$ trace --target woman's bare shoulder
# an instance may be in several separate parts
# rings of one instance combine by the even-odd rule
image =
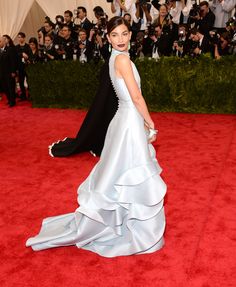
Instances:
[[[129,66],[131,66],[131,62],[129,56],[125,54],[120,54],[116,56],[115,62],[115,66],[118,68],[123,68]]]

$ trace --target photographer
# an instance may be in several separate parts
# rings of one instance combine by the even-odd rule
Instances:
[[[115,16],[121,16],[123,17],[125,13],[131,13],[132,9],[132,5],[134,1],[132,0],[107,0],[108,3],[111,3],[111,11],[114,15]]]
[[[230,54],[236,55],[236,19],[235,17],[231,17],[227,22],[226,25],[226,29],[230,34],[231,38],[230,47]]]
[[[73,18],[73,14],[70,10],[66,10],[64,13],[64,24],[66,24],[69,28],[71,32],[71,35],[70,35],[72,39],[77,40],[78,36],[78,33],[76,31],[76,26],[74,25]]]
[[[53,37],[50,35],[46,35],[45,38],[45,42],[43,47],[40,47],[39,52],[39,54],[41,61],[46,62],[59,59],[58,58],[58,55],[54,46],[53,41]]]
[[[226,24],[229,19],[230,19],[232,12],[235,7],[236,3],[236,0],[213,0],[213,1],[209,3],[212,3],[210,7],[215,15],[214,29],[215,28],[216,28],[218,32],[218,33],[225,32]]]
[[[190,56],[195,57],[200,55],[201,54],[208,53],[212,51],[211,45],[210,42],[206,36],[201,33],[200,32],[198,29],[194,28],[190,31],[190,38],[192,41],[192,45],[190,53]]]
[[[87,38],[87,34],[85,29],[80,29],[79,34],[78,48],[77,55],[79,60],[83,63],[91,61],[93,54],[93,49],[92,44]],[[74,52],[75,54],[75,51]]]
[[[183,24],[181,25],[179,25],[178,32],[178,39],[174,41],[172,49],[173,49],[173,55],[179,57],[183,57],[189,53],[191,44],[188,38],[187,37],[187,29],[185,25]]]
[[[93,59],[96,63],[97,62],[103,58],[104,60],[108,59],[109,55],[110,55],[109,48],[109,44],[105,35],[106,30],[104,30],[104,31],[99,28],[100,26],[95,25],[90,31],[90,35],[88,40],[89,40],[93,48]]]
[[[162,27],[159,23],[159,25],[153,26],[153,28],[149,29],[149,33],[148,37],[144,39],[144,43],[143,52],[145,56],[150,57],[157,59],[161,57],[162,56],[170,56],[172,48],[172,44],[171,39],[168,35],[169,34],[163,33],[163,31]]]
[[[57,15],[55,18],[56,23],[55,26],[54,30],[55,34],[56,35],[57,35],[59,31],[62,27],[64,22],[64,17],[61,15]]]
[[[230,55],[230,45],[231,39],[230,34],[229,32],[225,32],[218,36],[218,41],[214,43],[214,58],[219,59],[223,56]]]
[[[71,31],[69,27],[65,24],[64,24],[59,32],[59,34],[54,40],[55,48],[59,59],[62,60],[72,60],[74,51],[75,41],[71,36]]]
[[[197,28],[200,32],[201,33],[207,37],[209,37],[209,31],[213,29],[214,24],[215,20],[215,16],[213,12],[211,11],[209,7],[209,3],[206,1],[204,1],[200,3],[199,7],[196,7],[196,14],[195,16],[191,16],[191,18],[195,25],[194,28]]]
[[[81,6],[80,5],[77,9],[77,17],[79,18],[80,22],[79,28],[82,29],[86,30],[87,36],[89,36],[90,30],[91,30],[93,26],[91,22],[87,19],[87,11],[85,7]]]
[[[38,35],[39,45],[42,46],[44,45],[45,37],[45,36],[49,34],[53,36],[53,38],[56,34],[55,29],[54,31],[55,25],[50,19],[47,15],[45,18],[46,19],[43,25],[38,31]]]
[[[143,58],[144,56],[143,48],[144,46],[144,33],[140,31],[140,32],[137,33],[136,37],[136,41],[134,41],[130,43],[130,47],[129,51],[130,57],[133,61],[134,60],[137,58]]]
[[[134,12],[133,10],[133,15],[131,15],[133,19],[132,30],[133,36],[132,34],[132,39],[135,39],[138,32],[140,31],[144,32],[148,29],[148,25],[150,25],[152,21],[152,18],[150,14],[151,4],[147,2],[149,1],[143,0],[136,0],[135,7]]]

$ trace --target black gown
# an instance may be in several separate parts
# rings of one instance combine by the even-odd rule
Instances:
[[[118,100],[110,80],[109,71],[109,66],[108,61],[106,61],[100,72],[99,85],[98,90],[95,96],[93,103],[88,111],[80,129],[77,134],[76,138],[66,138],[65,140],[54,143],[48,148],[50,148],[49,152],[51,156],[56,157],[65,157],[74,154],[83,152],[90,151],[96,155],[96,157],[100,155],[103,148],[106,133],[110,122],[114,116],[118,108]]]

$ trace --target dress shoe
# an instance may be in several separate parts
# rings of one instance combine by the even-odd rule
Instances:
[[[9,107],[13,107],[17,104],[13,102],[11,103],[9,103]]]

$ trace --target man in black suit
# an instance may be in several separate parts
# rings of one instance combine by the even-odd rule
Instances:
[[[87,11],[85,7],[81,6],[80,5],[77,9],[77,15],[81,22],[80,23],[81,28],[86,30],[87,36],[89,36],[90,30],[91,30],[93,26],[91,22],[87,19]]]
[[[8,101],[9,107],[11,107],[15,106],[15,80],[17,69],[17,60],[15,49],[11,49],[11,48],[6,46],[6,41],[4,37],[0,37],[0,82],[4,92],[6,94]]]
[[[18,38],[19,44],[15,46],[17,51],[18,57],[19,77],[19,82],[21,91],[21,95],[20,96],[21,100],[26,100],[26,90],[24,84],[26,76],[25,66],[28,59],[28,57],[31,52],[31,50],[29,46],[26,42],[26,37],[25,33],[21,32],[18,33]]]
[[[93,55],[93,46],[92,44],[87,38],[86,30],[84,29],[80,29],[79,34],[78,51],[78,56],[80,61],[83,62],[88,62],[92,59]]]
[[[207,37],[201,33],[200,32],[198,29],[194,28],[190,31],[190,39],[195,43],[193,51],[192,51],[195,56],[206,53],[211,52],[212,52],[212,48],[210,43]]]
[[[213,29],[214,24],[215,20],[215,16],[214,14],[209,7],[209,3],[207,1],[203,1],[199,4],[200,8],[200,13],[199,13],[194,17],[195,25],[194,27],[199,29],[200,32],[207,37],[209,37],[209,31]]]

